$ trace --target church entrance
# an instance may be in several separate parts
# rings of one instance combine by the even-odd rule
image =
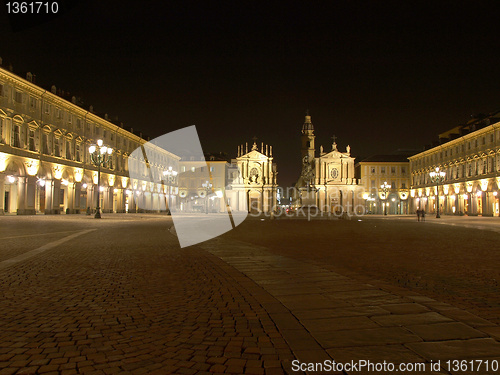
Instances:
[[[254,197],[251,197],[249,203],[250,213],[257,214],[259,213],[259,199]]]

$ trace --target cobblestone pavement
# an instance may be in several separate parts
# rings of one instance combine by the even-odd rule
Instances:
[[[345,364],[354,361],[370,361],[374,364],[394,363],[398,372],[398,364],[418,364],[425,367],[414,367],[412,371],[403,371],[409,374],[497,374],[500,361],[500,327],[494,322],[480,317],[450,304],[428,297],[417,292],[378,280],[371,279],[369,283],[334,272],[330,267],[332,260],[324,256],[322,250],[310,244],[310,248],[302,248],[300,255],[294,254],[301,247],[283,250],[289,242],[282,240],[286,235],[296,241],[296,236],[304,236],[308,231],[289,228],[275,241],[282,243],[265,246],[254,244],[266,236],[264,226],[282,224],[254,222],[247,223],[246,232],[261,234],[252,241],[237,240],[238,234],[218,238],[200,245],[233,266],[253,280],[281,303],[293,315],[270,311],[270,316],[274,320],[300,362],[323,362],[329,358]],[[391,371],[368,371],[359,367],[359,371],[347,371],[347,373],[386,374]]]
[[[460,372],[448,367],[447,360],[488,361],[500,360],[500,329],[496,323],[414,290],[368,274],[359,276],[361,268],[352,258],[362,255],[370,261],[376,246],[392,232],[386,246],[398,241],[402,231],[398,223],[389,221],[365,222],[363,228],[341,221],[316,223],[287,221],[249,220],[228,234],[202,244],[181,250],[175,237],[167,230],[171,225],[171,218],[151,215],[108,215],[99,221],[85,216],[37,217],[0,217],[0,294],[0,374],[118,374],[127,373],[188,374],[221,373],[275,374],[294,373],[292,362],[296,358],[302,363],[321,362],[334,359],[339,362],[361,361],[405,363],[423,363],[428,367],[416,371],[399,373],[426,374],[498,373],[475,368]],[[422,232],[432,236],[443,231],[443,226],[432,226]],[[405,251],[418,249],[419,242],[410,236]],[[352,252],[351,258],[341,257],[337,250],[342,246]],[[335,260],[350,263],[353,267],[336,269]],[[421,229],[412,225],[410,229],[418,237]],[[364,370],[344,373],[388,373]],[[431,371],[430,364],[439,365]]]
[[[144,373],[177,374],[229,373],[240,374],[281,374],[293,358],[291,351],[275,324],[253,294],[256,285],[219,259],[198,248],[179,249],[176,238],[167,230],[171,223],[169,218],[127,220],[105,218],[98,222],[80,217],[75,219],[37,217],[38,224],[30,225],[35,218],[1,218],[0,240],[3,245],[5,237],[17,237],[14,249],[2,247],[3,259],[24,253],[84,229],[96,229],[0,270],[1,295],[0,302],[0,374],[140,374]]]
[[[298,220],[248,220],[224,237],[233,240],[242,240],[268,248],[272,253],[297,259],[316,262],[326,268],[347,276],[371,283],[375,280],[381,280],[457,306],[499,324],[500,320],[500,254],[498,250],[500,218],[464,217],[450,217],[444,216],[440,219],[429,218],[424,222],[417,222],[416,217],[389,215],[385,217],[367,216],[352,220],[320,220],[316,221]]]

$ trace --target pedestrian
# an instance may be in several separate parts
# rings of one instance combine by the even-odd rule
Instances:
[[[421,215],[421,210],[419,209],[416,210],[417,216],[417,221],[420,221]]]
[[[421,213],[422,221],[425,221],[425,210],[423,209],[422,208]]]

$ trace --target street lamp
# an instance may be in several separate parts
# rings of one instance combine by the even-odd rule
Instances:
[[[93,164],[98,167],[98,172],[97,195],[97,205],[96,209],[95,218],[101,218],[100,207],[100,176],[101,166],[103,166],[110,160],[112,152],[113,152],[112,148],[103,145],[103,142],[100,138],[97,142],[97,145],[92,145],[89,147],[89,151],[91,158]]]
[[[384,201],[385,199],[384,208],[384,215],[387,215],[387,201],[388,197],[387,193],[389,190],[391,186],[385,180],[384,184],[381,185],[381,188],[384,194]]]
[[[436,218],[440,218],[439,207],[439,183],[444,181],[446,173],[447,172],[441,171],[440,170],[439,166],[434,169],[436,170],[429,173],[431,181],[437,184],[436,194],[437,198]]]
[[[208,194],[209,192],[212,188],[213,184],[208,182],[210,181],[207,181],[201,185],[205,189],[206,193],[205,197],[206,201],[206,214],[208,214]]]
[[[163,174],[166,178],[168,190],[168,214],[171,214],[171,208],[170,210],[171,204],[171,191],[172,185],[175,181],[176,175],[177,177],[178,172],[173,170],[171,166],[169,166],[167,170],[163,172]]]

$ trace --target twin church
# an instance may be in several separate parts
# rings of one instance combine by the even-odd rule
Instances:
[[[357,212],[356,206],[363,205],[362,195],[363,189],[357,183],[355,176],[354,158],[350,154],[350,146],[343,152],[338,149],[334,139],[330,152],[325,150],[322,145],[319,149],[319,155],[316,154],[314,127],[311,121],[311,116],[307,113],[301,132],[301,146],[302,166],[300,175],[292,195],[292,204],[296,207],[318,210],[325,213],[343,214]],[[276,196],[280,193],[276,183],[276,165],[273,161],[272,152],[263,146],[260,150],[255,143],[250,151],[242,146],[238,148],[238,157],[233,161],[237,164],[241,174],[239,179],[233,182],[233,186],[238,188],[241,196],[239,200],[248,202],[250,212],[257,208],[265,213],[276,205]]]
[[[302,207],[317,207],[320,211],[339,214],[346,213],[353,213],[362,201],[361,197],[363,189],[358,185],[355,176],[354,157],[351,157],[349,144],[344,152],[338,150],[334,136],[331,150],[327,151],[320,145],[319,155],[316,154],[314,127],[311,121],[311,116],[307,113],[302,127],[301,138],[302,171],[295,186],[296,190],[295,205]]]

